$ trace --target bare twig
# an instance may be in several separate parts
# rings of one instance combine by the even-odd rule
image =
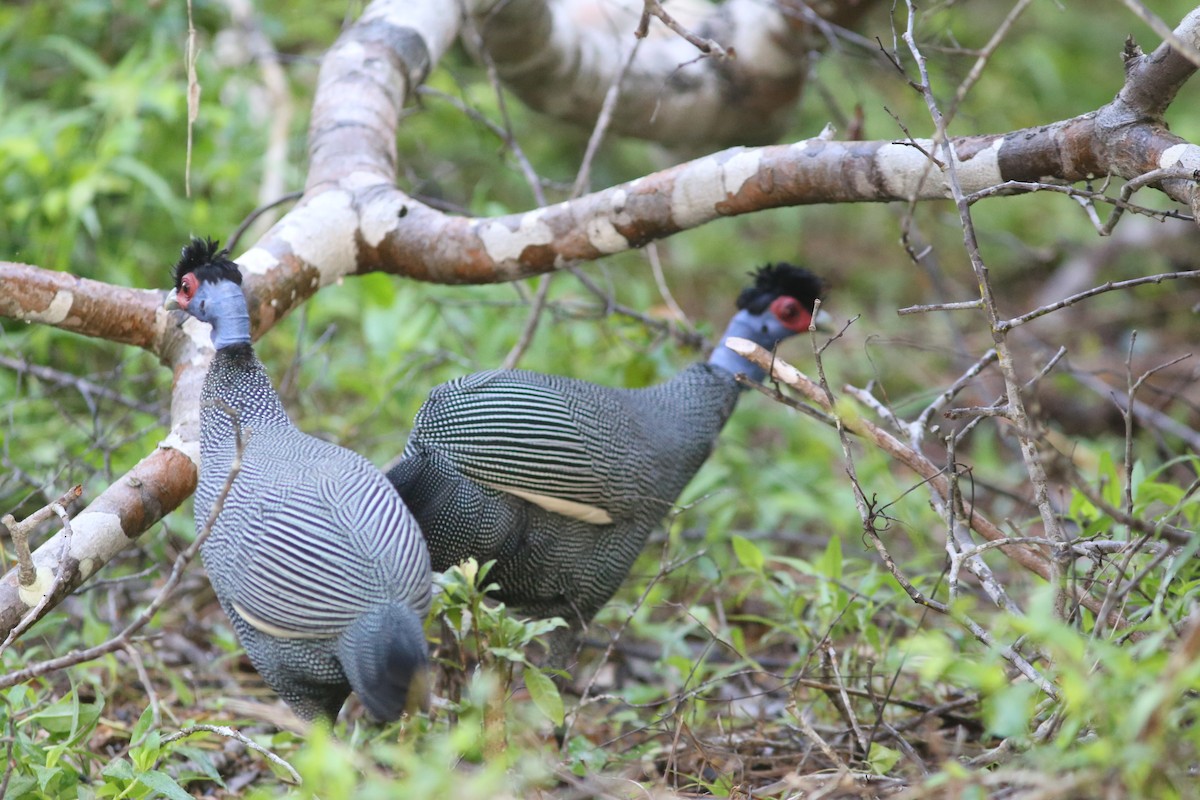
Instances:
[[[702,53],[707,56],[714,56],[721,59],[733,58],[737,55],[730,49],[725,48],[712,39],[698,36],[681,25],[666,11],[658,0],[644,0],[644,9],[642,17],[635,35],[640,39],[645,37],[648,33],[649,16],[654,16],[664,23],[667,27],[694,46]]]
[[[41,365],[32,363],[23,358],[16,358],[0,355],[0,366],[17,372],[31,375],[40,380],[76,389],[84,398],[97,397],[112,401],[149,415],[160,416],[163,411],[160,407],[134,399],[107,387],[82,377]]]
[[[301,191],[295,191],[284,194],[273,200],[268,201],[253,210],[240,222],[238,226],[229,237],[226,243],[226,248],[232,252],[236,252],[241,238],[252,224],[264,214],[282,204],[300,199],[305,194]]]
[[[833,675],[840,704],[850,725],[864,758],[870,755],[870,742],[861,727],[854,712],[841,675],[837,665],[837,655],[832,645],[827,640],[822,650],[822,656]]]
[[[1161,538],[1176,546],[1187,546],[1195,541],[1197,533],[1165,522],[1165,518],[1157,522],[1153,522],[1132,515],[1109,503],[1102,494],[1085,481],[1073,477],[1071,483],[1079,491],[1099,510],[1119,523],[1141,534]]]
[[[826,757],[844,773],[849,771],[848,767],[842,758],[812,726],[803,712],[799,709],[794,696],[789,703],[788,710],[796,721],[804,735],[814,742]]]
[[[665,561],[669,542],[663,546],[663,559],[658,573],[649,581],[637,601],[633,604],[631,613],[611,637],[601,660],[607,662],[628,625],[633,621],[634,612],[644,604],[657,584],[671,573],[685,565],[705,555],[705,551],[701,550],[674,562]],[[593,673],[584,688],[575,709],[568,715],[565,728],[561,739],[562,747],[566,748],[569,741],[569,735],[578,716],[579,710],[587,705],[591,691],[599,675],[598,671]]]
[[[284,193],[288,164],[288,147],[294,110],[287,77],[280,63],[279,54],[256,17],[253,3],[249,0],[224,0],[233,21],[241,31],[245,47],[258,66],[266,99],[267,140],[262,159],[262,174],[258,194],[259,207],[240,226],[233,243],[227,245],[231,252],[236,252],[236,241],[247,226],[258,220],[252,238],[258,239],[275,220],[276,216],[268,213],[283,201],[273,199],[288,195]]]
[[[589,190],[591,165],[603,142],[612,121],[612,116],[620,95],[622,85],[631,68],[642,41],[642,37],[636,37],[630,46],[621,68],[617,73],[607,91],[595,124],[588,141],[571,193],[572,198],[580,197]]]
[[[7,789],[17,762],[13,759],[13,752],[17,738],[16,733],[16,718],[13,714],[8,714],[8,726],[6,748],[6,765],[2,779],[0,779],[0,798],[6,797]]]
[[[1153,13],[1139,0],[1122,0],[1125,6],[1136,16],[1146,24],[1178,53],[1189,61],[1196,67],[1200,67],[1200,53],[1193,47],[1179,38],[1176,34],[1163,20]]]
[[[898,309],[897,314],[902,316],[906,315],[944,311],[967,310],[975,310],[983,308],[983,302],[979,299],[968,301],[911,306]]]
[[[997,357],[996,349],[990,349],[924,410],[910,426],[909,431],[910,440],[914,447],[918,446],[924,434],[929,428],[932,417],[946,406],[969,382],[973,380],[988,366],[996,361]]]
[[[975,62],[956,90],[955,96],[946,114],[946,125],[953,119],[970,90],[979,79],[992,56],[1009,33],[1016,22],[1033,0],[1018,0],[1006,16],[996,28],[989,40],[980,51]]]
[[[1176,210],[1160,210],[1131,203],[1119,197],[1108,196],[1104,191],[1095,191],[1061,183],[1049,183],[1042,181],[1008,180],[975,190],[965,195],[966,201],[971,205],[985,198],[1023,193],[1049,192],[1063,194],[1079,203],[1088,213],[1089,219],[1098,233],[1107,235],[1105,224],[1100,221],[1095,208],[1095,203],[1103,203],[1139,215],[1159,220],[1168,219],[1177,219],[1185,221],[1194,221],[1193,216]],[[1172,172],[1171,176],[1179,179],[1184,174]],[[1159,174],[1159,182],[1165,177]]]
[[[1000,319],[996,297],[979,246],[969,204],[966,199],[959,178],[953,146],[948,137],[945,120],[934,96],[925,58],[917,45],[914,30],[917,12],[912,0],[908,0],[907,27],[903,37],[920,71],[922,93],[928,110],[936,128],[935,143],[939,144],[946,161],[946,174],[962,225],[964,245],[971,262],[991,328],[999,366],[1006,386],[1008,417],[1012,421],[1043,526],[1052,539],[1066,542],[1066,535],[1050,499],[1048,482],[1038,449],[1034,426],[1027,413],[1020,393],[1021,387],[1013,357],[1004,333],[998,326]],[[1062,563],[1051,558],[1052,583],[1056,592],[1056,611],[1060,618],[1065,618],[1067,601]]]
[[[140,654],[133,642],[128,642],[122,648],[132,663],[146,693],[151,711],[154,729],[160,727],[162,723],[162,717],[158,697]],[[138,742],[130,742],[131,747],[140,743]]]
[[[998,329],[1005,332],[1040,317],[1088,298],[1111,291],[1152,283],[1159,284],[1166,280],[1200,278],[1200,269],[1170,273],[1166,273],[1121,281],[1109,281],[1099,286],[1070,296],[1056,302],[1045,305],[1018,317],[997,322]]]
[[[190,182],[194,124],[198,118],[201,89],[197,74],[196,63],[198,54],[197,33],[194,24],[192,0],[188,0],[186,5],[188,25],[185,61],[187,72],[187,114],[185,176],[185,195],[191,198],[191,186]]]
[[[891,456],[914,471],[944,496],[949,496],[949,482],[943,471],[914,449],[903,444],[893,436],[862,417],[835,416],[824,389],[788,363],[748,340],[733,337],[725,341],[727,347],[767,370],[773,379],[784,383],[798,391],[852,433],[862,436]],[[968,520],[971,528],[990,541],[1002,541],[1001,551],[1028,570],[1048,580],[1051,573],[1043,557],[1021,545],[1011,543],[1008,536],[971,504],[963,500],[963,517]],[[1099,612],[1101,603],[1096,597],[1080,592],[1077,599],[1092,611]],[[1118,615],[1111,620],[1115,626],[1124,627],[1126,623]]]
[[[516,342],[501,363],[501,369],[513,369],[531,344],[535,335],[545,308],[554,273],[549,273],[539,277],[537,290],[532,301],[524,324]]]
[[[1153,184],[1161,184],[1168,181],[1194,181],[1198,178],[1196,171],[1191,169],[1163,168],[1144,173],[1131,179],[1123,185],[1119,194],[1119,201],[1114,204],[1114,208],[1107,222],[1099,230],[1100,235],[1105,236],[1110,235],[1126,209],[1131,208],[1129,201],[1133,194],[1142,187]]]
[[[28,538],[33,531],[53,515],[59,515],[59,509],[64,509],[82,495],[82,485],[76,485],[63,494],[58,500],[36,511],[20,522],[16,521],[11,514],[5,515],[1,521],[8,530],[13,541],[19,565],[18,575],[20,586],[28,588],[32,586],[37,578],[37,574],[28,543]]]

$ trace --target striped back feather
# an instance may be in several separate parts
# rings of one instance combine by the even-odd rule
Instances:
[[[596,463],[597,454],[580,429],[579,416],[591,416],[586,405],[569,406],[565,395],[547,386],[516,379],[522,373],[491,371],[457,380],[437,389],[416,419],[420,442],[450,458],[464,475],[496,488],[508,488],[596,506],[605,499],[602,471]]]

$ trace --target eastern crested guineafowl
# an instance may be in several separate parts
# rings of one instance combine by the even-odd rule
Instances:
[[[432,601],[429,554],[415,520],[381,472],[362,456],[294,428],[251,345],[249,316],[237,266],[210,240],[192,239],[176,266],[173,306],[210,325],[216,350],[202,390],[200,475],[195,497],[195,520],[199,531],[228,478],[236,451],[237,425],[244,442],[242,465],[201,553],[214,589],[252,663],[269,685],[303,718],[335,717],[352,689],[376,718],[389,721],[400,716],[411,699],[424,702],[427,691],[424,679],[428,657],[422,623]]]
[[[723,346],[726,337],[741,336],[768,348],[809,327],[822,284],[811,272],[785,263],[762,267],[737,299],[738,310],[707,363],[695,363],[664,384],[635,390],[605,387],[579,380],[521,370],[490,371],[467,376],[436,388],[418,412],[405,451],[387,475],[418,520],[429,547],[434,570],[443,571],[473,556],[479,562],[497,561],[487,579],[500,585],[494,596],[522,612],[539,617],[562,616],[570,626],[551,638],[552,664],[567,666],[581,629],[619,588],[653,527],[660,522],[709,455],[740,394],[737,372],[760,380],[764,372]]]

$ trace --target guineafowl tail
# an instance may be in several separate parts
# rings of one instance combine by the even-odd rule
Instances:
[[[337,639],[337,656],[352,688],[372,715],[382,721],[393,721],[411,707],[428,708],[428,654],[421,623],[416,614],[402,602],[379,607],[356,619]]]

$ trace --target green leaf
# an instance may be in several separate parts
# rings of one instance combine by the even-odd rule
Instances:
[[[60,700],[30,716],[25,718],[25,722],[36,721],[44,729],[53,734],[69,734],[73,736],[83,731],[90,731],[98,719],[101,711],[102,701],[98,700],[93,703],[79,703],[76,695],[72,692]]]
[[[1033,709],[1039,697],[1037,686],[1027,683],[1017,683],[1003,690],[994,696],[985,698],[983,710],[988,732],[1003,738],[1025,736],[1029,729],[1029,722],[1033,715]]]
[[[527,667],[524,674],[525,683],[535,706],[554,724],[560,726],[564,723],[564,705],[558,690],[551,679],[539,670]]]
[[[732,540],[733,550],[739,562],[746,567],[761,574],[765,563],[765,558],[761,550],[754,543],[739,535],[733,535]]]
[[[1131,495],[1136,503],[1140,498],[1139,490],[1146,478],[1146,469],[1144,464],[1140,459],[1134,462],[1130,477]]]
[[[24,797],[31,793],[37,784],[37,779],[31,775],[20,775],[14,774],[9,783],[4,798],[19,798]]]
[[[147,706],[140,716],[131,733],[130,742],[135,745],[140,743],[153,720],[152,707]]]
[[[170,748],[173,755],[187,759],[193,763],[198,771],[207,779],[216,783],[222,787],[226,786],[211,757],[209,752],[199,747],[186,745]]]
[[[871,745],[870,754],[867,760],[873,772],[879,775],[885,775],[898,762],[901,756],[901,751],[875,743]]]
[[[134,773],[131,765],[129,761],[123,758],[118,758],[104,767],[101,773],[102,777],[123,781],[131,781],[134,777]]]
[[[172,778],[164,772],[144,772],[137,775],[137,780],[144,785],[159,794],[174,800],[193,800],[192,796],[186,791]]]
[[[156,730],[150,730],[138,745],[131,747],[129,755],[135,766],[139,770],[149,769],[159,758],[161,749],[160,745],[161,733]]]
[[[841,579],[843,574],[843,559],[840,538],[836,535],[831,537],[825,551],[815,565],[822,574],[834,580]]]
[[[45,792],[50,783],[62,775],[63,771],[61,767],[48,767],[37,764],[30,766],[37,777],[38,786],[41,791]]]
[[[526,663],[526,658],[523,651],[508,647],[489,647],[488,652],[497,657],[516,663]]]

